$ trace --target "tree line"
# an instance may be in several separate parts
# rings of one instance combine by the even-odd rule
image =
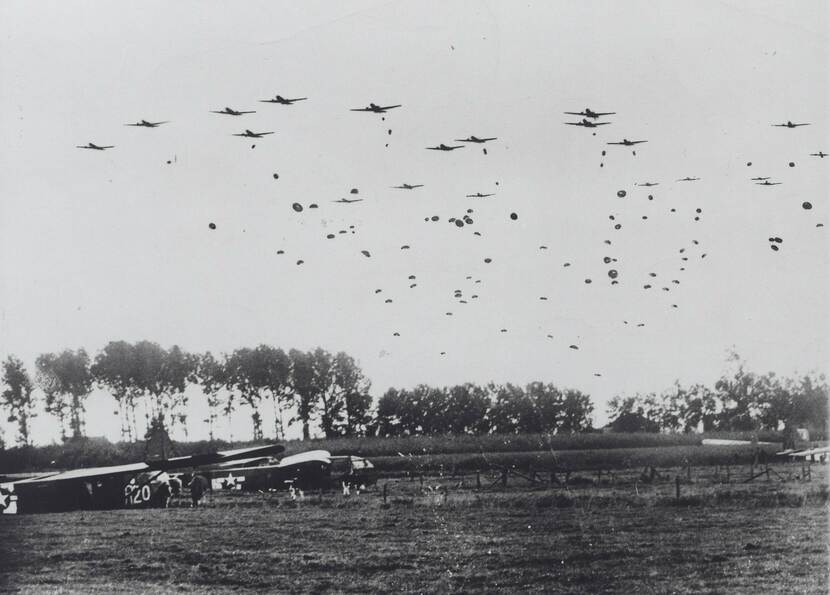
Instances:
[[[11,355],[3,363],[1,405],[8,413],[8,420],[17,424],[17,443],[31,445],[30,422],[36,414],[36,388],[42,393],[43,410],[58,421],[62,442],[86,436],[86,400],[95,388],[105,390],[113,399],[123,442],[135,442],[160,429],[187,432],[188,387],[196,386],[207,407],[205,422],[211,442],[216,439],[220,421],[242,406],[250,414],[253,440],[261,440],[265,434],[264,421],[266,412],[273,414],[274,426],[267,434],[283,440],[287,425],[300,424],[303,439],[309,439],[315,427],[326,437],[373,435],[390,436],[465,433],[575,432],[590,429],[593,406],[589,396],[574,390],[561,390],[551,384],[533,382],[524,387],[509,384],[480,386],[472,383],[440,388],[421,384],[411,389],[390,389],[374,404],[370,392],[371,384],[353,358],[344,352],[332,354],[322,348],[306,351],[281,349],[267,345],[238,349],[228,354],[190,353],[175,345],[168,349],[148,341],[112,341],[93,358],[83,349],[42,354],[36,358],[34,378],[29,375],[22,361]]]
[[[806,375],[796,378],[783,378],[773,373],[759,374],[747,370],[739,355],[731,351],[728,358],[731,370],[725,373],[710,387],[700,384],[684,387],[678,382],[670,389],[662,393],[637,394],[633,396],[618,396],[610,400],[608,410],[612,430],[629,432],[689,432],[700,428],[704,431],[730,431],[779,430],[788,428],[805,427],[826,434],[828,422],[828,386],[824,375]]]
[[[228,354],[190,353],[175,345],[168,349],[150,341],[112,341],[93,358],[83,349],[41,354],[36,359],[34,377],[30,376],[22,361],[11,354],[2,364],[2,382],[4,389],[0,395],[0,405],[8,414],[8,421],[16,424],[18,445],[31,445],[30,424],[36,413],[35,388],[42,392],[44,411],[58,420],[62,441],[86,436],[86,400],[96,387],[106,391],[114,398],[122,441],[136,441],[160,428],[169,431],[179,428],[187,435],[188,387],[197,386],[206,400],[208,415],[205,421],[212,442],[220,420],[244,405],[250,410],[253,440],[264,438],[263,415],[265,407],[272,406],[275,422],[274,437],[283,439],[286,425],[300,423],[304,440],[309,438],[312,425],[317,424],[327,437],[363,434],[370,419],[370,385],[354,358],[343,352],[332,354],[320,348],[309,351],[285,350],[267,345],[237,349]]]
[[[167,350],[150,341],[112,341],[92,358],[82,349],[42,354],[36,358],[34,378],[28,373],[22,361],[11,355],[2,364],[0,405],[17,428],[17,444],[31,445],[30,423],[37,414],[37,390],[42,394],[43,410],[57,419],[62,441],[86,436],[86,400],[96,387],[107,391],[113,398],[124,443],[147,438],[157,429],[188,431],[188,387],[197,387],[207,407],[206,427],[211,441],[216,440],[220,422],[242,406],[250,415],[253,441],[265,436],[265,413],[273,413],[274,427],[267,434],[284,440],[286,427],[299,424],[306,441],[316,427],[325,437],[513,433],[571,433],[591,430],[593,404],[589,395],[539,381],[525,385],[465,383],[450,387],[434,387],[422,384],[410,389],[390,388],[373,404],[369,382],[355,360],[343,351],[333,354],[321,348],[307,351],[281,349],[267,345],[237,349],[228,354],[190,353],[175,345]],[[716,431],[779,430],[781,425],[826,430],[828,419],[828,389],[824,376],[808,375],[794,379],[748,372],[737,354],[730,354],[731,370],[709,387],[699,384],[683,388],[678,382],[667,392],[614,397],[609,403],[610,430],[624,432],[663,432]]]

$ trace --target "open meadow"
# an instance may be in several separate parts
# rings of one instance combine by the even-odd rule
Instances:
[[[828,580],[828,466],[812,464],[811,481],[803,481],[801,465],[781,463],[770,466],[770,472],[746,484],[748,467],[733,467],[728,482],[723,467],[663,468],[651,482],[632,469],[599,476],[592,472],[571,475],[569,483],[532,482],[511,473],[506,488],[498,475],[431,476],[381,480],[373,489],[358,494],[314,493],[293,501],[287,493],[213,493],[199,510],[187,508],[186,498],[179,498],[166,510],[103,511],[0,517],[0,587],[5,592],[38,593],[160,593],[185,591],[227,593],[248,590],[264,592],[455,592],[462,591],[634,593],[771,592],[825,593]]]

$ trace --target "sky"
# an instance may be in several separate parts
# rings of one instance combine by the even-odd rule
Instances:
[[[14,353],[32,370],[38,354],[82,347],[93,355],[110,340],[148,340],[197,352],[221,353],[265,343],[285,348],[342,350],[357,358],[378,397],[393,385],[544,381],[589,392],[596,406],[595,424],[607,422],[606,404],[614,395],[666,390],[674,381],[712,384],[724,370],[727,350],[736,349],[751,370],[787,375],[828,369],[830,325],[827,308],[830,274],[827,229],[829,159],[809,156],[830,149],[828,134],[828,4],[824,2],[572,2],[133,2],[0,2],[0,358]],[[88,399],[88,433],[117,439],[119,427],[111,399],[98,390]],[[586,107],[612,113],[595,129],[565,125]],[[34,421],[34,438],[40,444],[57,439],[56,423],[43,413]],[[472,135],[498,139],[449,152],[425,149]],[[199,394],[191,390],[191,438],[205,436]],[[241,409],[225,428],[238,439],[250,436],[249,414]],[[381,115],[349,111],[372,103],[403,106]],[[258,102],[276,95],[309,98],[290,106]],[[237,117],[209,113],[227,106],[256,113]],[[254,140],[231,136],[246,129],[275,133]],[[123,126],[143,119],[169,122],[153,129]],[[649,141],[633,148],[605,144],[623,138]],[[469,214],[475,223],[458,228],[447,220]],[[76,149],[89,142],[116,147],[106,151]],[[778,186],[757,186],[750,177],[771,177]],[[770,126],[788,120],[811,125],[792,129]],[[403,182],[425,185],[415,190],[392,189]],[[782,238],[779,251],[770,250],[770,237]],[[363,199],[350,205],[332,202],[343,197]],[[8,443],[15,429],[0,423]]]

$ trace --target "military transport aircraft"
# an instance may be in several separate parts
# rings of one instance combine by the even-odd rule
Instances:
[[[762,185],[766,186],[779,185],[783,183],[777,182],[770,182],[768,179],[762,182],[757,182],[756,185]]]
[[[340,198],[340,199],[332,201],[333,202],[337,203],[341,203],[348,204],[363,201],[363,199],[354,199]]]
[[[771,178],[769,177],[754,177],[750,179],[754,181],[761,181],[768,180]]]
[[[821,151],[818,151],[820,152],[810,154],[810,156],[816,156],[822,158],[823,158],[829,155],[828,154]]]
[[[618,142],[608,142],[607,145],[613,145],[632,146],[637,144],[649,142],[646,140],[631,141],[623,137],[623,140]]]
[[[701,179],[697,177],[690,177],[688,176],[681,179],[676,180],[678,181],[682,181],[686,182],[693,181],[697,181]]]
[[[265,132],[255,133],[248,129],[247,129],[242,133],[236,133],[232,136],[236,136],[252,138],[261,138],[265,135],[273,134],[275,132]]]
[[[564,124],[571,125],[580,126],[589,128],[593,128],[598,126],[610,124],[610,122],[591,122],[590,120],[584,119],[580,122],[567,122]]]
[[[102,151],[110,148],[114,148],[114,146],[98,146],[91,142],[90,141],[87,145],[81,146],[76,146],[76,148],[89,149],[97,150]]]
[[[380,106],[373,103],[370,103],[368,107],[362,108],[353,108],[349,111],[369,112],[376,113],[384,113],[388,110],[395,108],[401,107],[401,104],[388,106]]]
[[[596,119],[603,116],[617,114],[614,112],[609,112],[601,113],[593,112],[590,108],[586,108],[581,112],[564,112],[565,114],[570,115],[576,115],[583,116],[589,118]]]
[[[295,102],[300,101],[307,100],[307,97],[295,98],[284,98],[280,95],[276,95],[274,99],[260,100],[260,102],[275,103],[285,105],[291,105]]]
[[[131,123],[125,124],[125,126],[144,127],[153,128],[157,127],[162,124],[167,123],[169,121],[151,122],[143,119],[136,123]]]
[[[216,111],[212,109],[211,113],[222,114],[226,115],[239,116],[244,114],[257,113],[254,111],[238,111],[233,109],[229,107],[226,107],[222,110]]]
[[[129,508],[153,508],[161,505],[163,496],[158,489],[167,482],[167,470],[199,467],[253,457],[277,455],[284,450],[284,445],[274,444],[264,446],[216,452],[129,464],[104,467],[78,469],[60,472],[49,472],[18,481],[0,484],[0,512],[7,514],[51,512]]]
[[[405,189],[410,190],[415,189],[421,187],[423,187],[423,184],[414,184],[414,185],[406,183],[401,184],[403,185],[391,187],[397,189]]]
[[[453,139],[457,142],[464,142],[481,143],[485,143],[492,140],[497,140],[497,137],[483,138],[479,138],[473,135],[472,135],[465,139]]]
[[[496,194],[492,193],[488,194],[483,194],[479,192],[470,195],[466,195],[466,197],[471,198],[482,198],[492,196]]]
[[[426,147],[430,150],[451,151],[457,149],[464,148],[464,145],[454,146],[449,146],[442,143],[437,146],[433,147]]]
[[[770,126],[781,127],[794,128],[796,127],[810,125],[810,123],[794,123],[788,120],[786,123],[778,124],[773,124]]]
[[[644,187],[650,187],[654,186],[659,185],[659,183],[653,182],[647,182],[643,183],[640,183],[636,184],[637,186]]]

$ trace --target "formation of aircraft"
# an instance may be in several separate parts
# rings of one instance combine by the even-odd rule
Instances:
[[[238,111],[233,109],[229,107],[225,107],[224,109],[216,111],[217,110],[212,110],[211,113],[221,114],[225,115],[238,116],[246,114],[257,113],[254,111]]]
[[[590,128],[594,128],[598,126],[610,124],[610,122],[593,122],[584,118],[579,122],[564,122],[568,125],[580,126]]]
[[[434,223],[443,219],[463,233],[476,223],[474,209],[468,208],[465,213],[429,214],[422,219],[427,223]],[[621,284],[622,276],[612,263],[616,262],[611,235],[602,239],[607,251],[602,261],[610,267],[601,274],[602,278],[608,277],[610,285]],[[584,116],[580,122],[567,122],[565,124],[592,128],[610,123],[608,122],[596,122],[598,118],[617,113],[615,112],[594,112],[587,108],[581,112],[564,112],[570,115]],[[429,150],[442,151],[451,151],[466,147],[469,143],[482,144],[498,140],[497,137],[479,137],[472,135],[465,138],[454,138],[460,145],[449,145],[442,143],[436,146],[425,147]],[[679,272],[686,271],[689,265],[690,253],[684,251],[695,249],[699,244],[698,240],[691,238],[692,246],[678,246],[681,256],[676,264]],[[651,279],[656,273],[650,273],[645,282],[628,286],[647,290],[657,287],[665,292],[675,291],[669,282],[660,287]],[[608,231],[613,234],[622,231],[625,213],[613,212],[607,214],[611,223]],[[481,296],[478,292],[469,295],[457,290],[451,294],[457,305],[465,307]],[[403,107],[399,104],[384,106],[372,103],[366,108],[355,108],[351,110],[383,114],[388,110]],[[353,224],[334,233],[325,234],[327,239],[335,239],[344,234],[352,235],[360,232]],[[624,138],[620,141],[607,142],[603,144],[631,147],[638,144],[650,142],[644,139],[632,140]],[[635,219],[629,218],[626,226],[629,230],[633,220],[655,220],[656,214],[653,210],[646,213],[640,211]],[[303,101],[305,97],[285,98],[278,95],[273,99],[259,100],[263,102],[289,104],[295,101]],[[256,112],[252,111],[238,111],[227,107],[214,113],[237,116]],[[234,136],[258,138],[274,132],[256,132],[246,129],[244,133],[239,133]],[[295,202],[292,207],[298,214],[306,209],[325,209],[314,203],[304,206]],[[586,286],[595,282],[597,271],[591,272],[586,270],[585,275],[581,280]],[[689,211],[689,219],[698,222],[702,220],[702,211],[699,207]],[[778,185],[782,182],[771,182],[768,177],[753,177],[752,180],[766,186]],[[412,190],[424,185],[404,183],[390,188]],[[363,201],[363,198],[342,198],[331,202],[349,204]],[[483,198],[495,195],[495,193],[477,193],[464,195],[469,198]],[[660,185],[659,182],[647,181],[633,185],[648,188]],[[165,122],[150,122],[143,120],[134,125],[152,127]],[[481,259],[486,266],[493,262],[492,254],[484,253]],[[667,212],[673,213],[683,212],[684,208],[678,205],[667,207]],[[515,221],[519,219],[518,212],[506,213],[506,221]],[[79,148],[103,150],[113,146],[101,146],[90,144]],[[471,235],[483,238],[485,228],[475,228]],[[624,209],[640,208],[637,201],[628,201]],[[676,182],[689,182],[701,180],[700,178],[686,176]],[[396,301],[385,292],[382,303],[391,304]],[[778,126],[791,127],[803,126],[809,124],[788,122]],[[619,188],[616,193],[617,197],[622,198],[626,197],[626,188]],[[474,279],[468,274],[466,281],[477,284],[483,282],[482,278]],[[482,210],[497,206],[497,203],[482,203]],[[806,202],[802,204],[803,210],[812,211],[812,203]],[[371,256],[369,250],[354,250],[367,258]],[[827,154],[820,151],[809,155],[823,158]],[[405,242],[400,250],[408,250],[415,247]],[[561,265],[571,271],[577,268],[570,269],[572,262],[568,261]],[[301,265],[306,261],[302,258],[295,258],[296,265]],[[208,226],[212,231],[218,229],[214,222],[210,222]],[[665,306],[675,309],[679,307],[677,303],[670,303]],[[279,249],[276,254],[289,254],[288,250]],[[701,259],[706,258],[706,253],[702,252],[696,255]],[[646,323],[637,323],[636,328],[643,328]],[[416,287],[416,283],[408,283],[409,289]],[[453,316],[453,311],[445,311],[446,316]],[[273,179],[279,179],[279,175],[273,172]],[[357,188],[353,188],[351,194],[358,194]],[[606,150],[601,150],[602,156],[606,158]],[[548,296],[541,296],[540,300],[546,301]],[[385,131],[388,135],[392,135],[392,129]],[[822,227],[824,223],[817,223],[815,227]],[[648,200],[654,200],[653,196],[649,193]],[[679,280],[673,279],[673,284],[679,284]],[[445,355],[447,351],[441,349],[440,354]],[[502,329],[498,332],[507,332],[509,329]],[[577,345],[572,345],[571,349],[578,349]],[[484,147],[482,151],[486,156],[487,151]],[[773,246],[774,250],[778,251],[778,246]],[[466,160],[469,154],[461,158]],[[747,166],[752,166],[751,162],[747,162]],[[794,163],[790,162],[790,167],[794,167]],[[495,185],[499,186],[499,181],[495,181]],[[392,336],[401,336],[398,332]],[[554,337],[548,333],[547,338]]]
[[[243,133],[237,133],[232,136],[236,136],[252,138],[261,138],[266,135],[274,134],[274,132],[263,132],[255,133],[250,130],[246,129]]]
[[[273,99],[260,100],[260,102],[275,103],[285,105],[291,105],[298,101],[302,101],[307,100],[307,97],[295,98],[285,98],[277,94]]]
[[[76,148],[87,149],[97,150],[102,151],[108,149],[114,148],[114,146],[100,146],[95,144],[91,142],[90,142],[86,145],[80,146],[76,146]]]
[[[154,128],[166,123],[169,121],[151,122],[143,119],[136,123],[125,124],[126,126],[143,127]]]
[[[776,124],[772,124],[772,126],[778,127],[795,128],[797,127],[810,125],[810,123],[794,123],[788,120],[786,123]]]
[[[483,138],[479,138],[472,135],[465,139],[453,139],[457,142],[466,142],[475,143],[479,144],[489,142],[487,141],[497,140],[497,137]]]
[[[442,143],[437,146],[431,147],[425,147],[430,150],[450,151],[462,148],[464,148],[464,145],[454,146],[449,146]]]
[[[74,510],[98,510],[128,508],[154,508],[162,505],[162,485],[169,485],[169,472],[178,469],[198,469],[236,460],[279,455],[285,449],[281,444],[272,445],[217,452],[121,465],[47,472],[17,481],[0,484],[0,513],[7,514],[62,512]]]
[[[581,112],[564,112],[564,114],[571,115],[575,115],[582,116],[593,119],[597,119],[603,116],[616,114],[616,112],[608,112],[600,113],[592,111],[590,108],[586,108]]]
[[[623,138],[623,140],[616,142],[608,142],[605,144],[611,145],[632,146],[634,145],[649,142],[645,140],[641,140],[633,141]]]
[[[369,106],[362,108],[353,108],[349,111],[363,112],[382,113],[386,113],[388,110],[396,108],[401,107],[401,104],[386,106],[380,106],[370,102]]]

